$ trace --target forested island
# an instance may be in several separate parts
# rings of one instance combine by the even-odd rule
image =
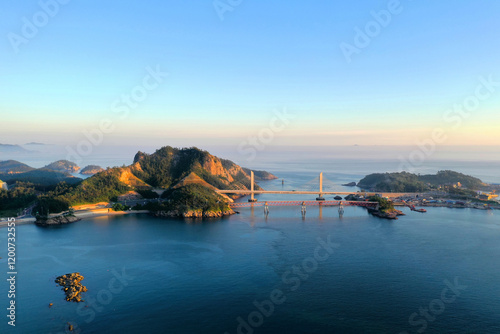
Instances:
[[[72,177],[67,172],[81,170],[77,165],[66,161],[58,161],[39,169],[29,169],[25,172],[11,170],[6,173],[0,173],[0,178],[9,183],[10,190],[0,190],[0,212],[16,211],[34,205],[32,212],[42,220],[49,214],[68,211],[71,206],[104,202],[115,202],[114,209],[125,210],[130,208],[149,211],[158,216],[175,217],[218,217],[234,213],[229,207],[234,198],[216,193],[217,189],[250,189],[250,171],[228,160],[221,159],[195,147],[180,149],[166,146],[151,154],[140,152],[136,154],[131,165],[121,167],[107,168],[84,180]],[[119,198],[133,193],[146,201],[129,201],[129,206],[119,203]],[[277,177],[264,171],[255,171],[256,180],[273,179]],[[98,168],[98,166],[89,166],[90,170]],[[19,167],[21,163],[10,163]]]
[[[45,166],[44,169],[55,171],[71,173],[75,173],[79,171],[80,167],[75,163],[71,162],[67,160],[60,160]]]
[[[455,200],[458,207],[491,208],[499,208],[500,204],[496,200],[500,191],[500,185],[489,184],[484,182],[478,178],[453,171],[445,170],[432,174],[426,175],[414,174],[406,172],[392,173],[379,173],[371,174],[363,178],[356,186],[361,187],[361,192],[396,193],[413,193],[420,194],[419,202],[423,205],[437,205],[445,203],[448,205]]]
[[[427,175],[413,174],[408,172],[388,173],[376,173],[368,175],[358,182],[358,187],[371,191],[384,192],[422,192],[449,187],[460,188],[472,190],[479,190],[486,189],[490,186],[477,178],[453,171],[446,170],[440,171],[434,175]]]

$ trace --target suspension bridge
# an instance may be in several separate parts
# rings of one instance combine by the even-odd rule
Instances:
[[[323,186],[324,177],[322,172],[318,175],[320,176],[308,182],[303,186],[311,186],[311,182],[315,182],[319,179],[319,190],[269,190],[255,189],[255,178],[253,170],[250,176],[250,189],[245,189],[217,190],[218,193],[225,194],[250,195],[249,202],[256,202],[255,195],[260,194],[273,194],[296,195],[319,195],[315,200],[323,202],[325,201],[324,195],[353,195],[355,194],[367,197],[373,196],[379,194],[385,197],[414,196],[416,194],[410,193],[381,193],[383,194],[372,192],[362,192],[328,191],[324,191]],[[336,184],[328,180],[329,184],[336,186]]]
[[[378,202],[360,201],[262,201],[258,202],[246,202],[230,203],[231,208],[255,207],[262,206],[302,206],[304,205],[309,206],[350,206],[367,207],[371,207],[375,208],[378,204]]]
[[[307,206],[319,206],[321,211],[322,206],[339,206],[339,216],[343,215],[345,206],[354,206],[370,208],[378,208],[379,202],[341,200],[329,201],[325,200],[324,195],[342,195],[361,194],[366,197],[367,196],[375,195],[375,193],[343,192],[335,191],[324,191],[323,186],[323,173],[319,173],[319,190],[256,190],[254,172],[252,171],[250,176],[251,180],[250,189],[240,190],[242,189],[230,190],[218,190],[217,193],[226,194],[249,195],[252,197],[246,202],[231,203],[229,207],[233,208],[256,207],[263,206],[266,217],[269,213],[269,206],[301,206],[301,212],[304,218],[305,216]],[[263,201],[259,202],[254,196],[258,194],[308,195],[317,195],[316,201]],[[316,178],[312,181],[316,182]]]

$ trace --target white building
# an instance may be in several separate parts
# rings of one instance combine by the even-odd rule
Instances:
[[[0,189],[3,189],[8,190],[8,186],[7,183],[0,180]]]

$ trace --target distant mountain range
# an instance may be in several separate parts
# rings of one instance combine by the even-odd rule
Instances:
[[[81,170],[81,174],[88,175],[92,175],[104,170],[102,167],[94,165],[89,165],[82,169],[76,164],[70,161],[66,160],[60,160],[49,164],[37,170],[48,170],[65,173],[75,173]],[[14,160],[6,160],[4,161],[0,161],[0,173],[11,174],[16,174],[28,172],[37,169],[18,161]]]
[[[11,154],[16,153],[31,153],[34,151],[28,150],[19,145],[4,144],[0,144],[0,153],[7,153]]]
[[[69,174],[79,172],[80,167],[74,163],[66,160],[60,160],[47,165],[42,168],[34,168],[21,162],[14,160],[7,160],[5,161],[0,161],[0,180],[7,182],[9,184],[13,184],[16,182],[27,182],[32,183],[38,186],[53,186],[63,181],[69,184],[78,184],[82,179]],[[104,169],[98,166],[87,166],[81,171],[85,171],[84,175],[92,175]]]

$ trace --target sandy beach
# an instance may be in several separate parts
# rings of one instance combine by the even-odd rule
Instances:
[[[102,216],[109,216],[122,215],[143,213],[147,213],[150,211],[144,210],[118,211],[111,211],[107,208],[102,209],[98,209],[80,210],[75,212],[74,216],[83,220],[84,219],[97,217]],[[16,227],[17,225],[32,224],[37,220],[33,217],[29,217],[27,218],[15,218]],[[8,226],[8,221],[9,220],[5,219],[0,221],[0,227],[4,227]],[[52,216],[57,216],[56,214]]]

